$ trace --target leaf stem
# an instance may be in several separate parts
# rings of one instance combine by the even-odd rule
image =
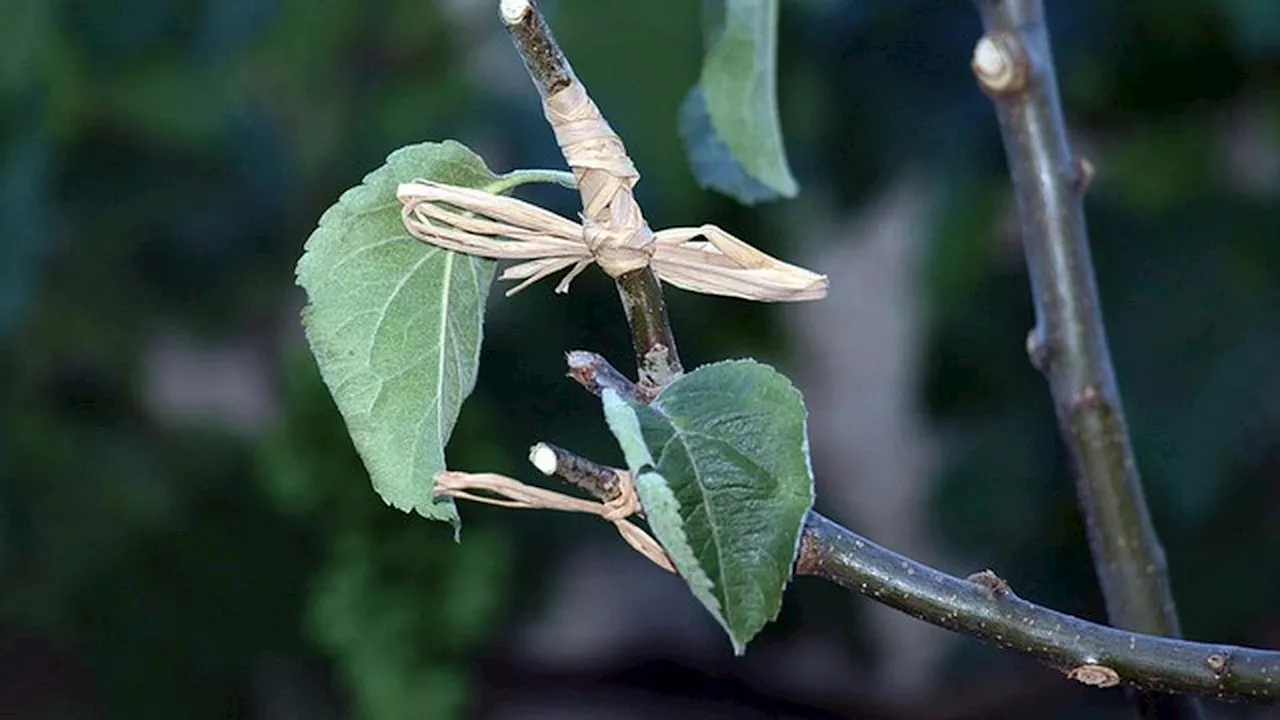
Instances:
[[[643,395],[651,398],[656,392],[683,372],[659,281],[649,266],[620,275],[616,281],[632,337]],[[529,74],[544,100],[578,81],[546,21],[532,0],[500,0],[500,9],[503,20]]]
[[[486,192],[494,194],[501,194],[512,188],[529,183],[546,183],[557,184],[569,189],[577,189],[576,180],[572,173],[565,171],[542,169],[519,169],[506,173],[491,183],[482,188]]]

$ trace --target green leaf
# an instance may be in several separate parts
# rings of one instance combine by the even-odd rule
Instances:
[[[707,49],[698,85],[691,90],[680,110],[680,131],[695,174],[701,183],[749,204],[762,200],[796,196],[799,187],[788,166],[781,134],[776,91],[776,55],[778,0],[704,0],[704,18]]]
[[[359,186],[349,190],[322,217],[297,266],[298,283],[306,289],[310,302],[302,315],[307,337],[325,382],[345,420],[347,428],[380,496],[395,508],[459,524],[453,501],[433,499],[433,476],[445,468],[444,450],[461,406],[474,387],[479,361],[485,298],[493,276],[494,262],[450,252],[416,240],[403,229],[397,183],[422,178],[468,187],[486,187],[501,180],[487,169],[482,159],[457,142],[413,145],[396,151]]]
[[[772,367],[744,359],[707,365],[672,382],[648,406],[626,401],[608,389],[603,393],[605,416],[624,453],[650,527],[693,592],[727,632],[738,655],[765,624],[777,617],[798,550],[801,529],[814,497],[806,429],[807,414],[800,393]]]

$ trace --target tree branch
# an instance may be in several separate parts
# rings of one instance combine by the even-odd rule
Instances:
[[[683,372],[658,279],[648,266],[617,276],[616,283],[631,332],[643,397],[650,397]],[[503,20],[528,71],[544,100],[578,81],[545,20],[532,0],[500,0],[500,9]]]
[[[564,448],[545,442],[541,442],[531,447],[529,458],[531,463],[546,475],[553,476],[586,492],[606,504],[615,501],[624,493],[620,486],[619,471],[575,454]]]
[[[1107,627],[1042,607],[1018,597],[1005,582],[989,570],[961,579],[892,552],[813,511],[806,517],[794,574],[823,578],[929,623],[1025,654],[1066,674],[1071,679],[1098,687],[1127,686],[1162,692],[1201,693],[1224,699],[1270,702],[1280,701],[1280,652],[1186,641]],[[535,446],[531,459],[541,468],[607,502],[617,496],[616,471],[546,443]],[[590,380],[582,384],[589,389],[602,385]],[[540,450],[555,459],[532,457]]]
[[[1064,671],[1074,680],[1103,687],[1122,684],[1168,692],[1198,692],[1225,698],[1274,701],[1280,697],[1280,652],[1196,643],[1105,627],[1034,605],[1017,596],[990,570],[962,580],[896,554],[811,511],[803,531],[795,574],[821,577],[936,625],[1014,649]],[[1057,398],[1059,385],[1080,390],[1069,395],[1068,418],[1075,420],[1067,442],[1094,443],[1081,454],[1081,469],[1119,447],[1122,468],[1131,472],[1132,464],[1103,340],[1077,195],[1063,196],[1061,179],[1046,184],[1051,193],[1038,200],[1032,189],[1019,194],[1020,203],[1063,241],[1056,245],[1045,244],[1049,270],[1071,270],[1068,312],[1057,295],[1040,303],[1067,317],[1067,324],[1083,336],[1065,334],[1059,324],[1037,323],[1042,334],[1036,345],[1069,357],[1080,356],[1088,373],[1049,372]],[[652,392],[681,372],[658,280],[647,270],[617,279],[640,366],[641,384],[635,385],[599,355],[578,350],[568,355],[569,376],[597,395],[606,386],[625,394]],[[502,0],[503,16],[529,71],[545,97],[576,81],[543,20],[528,0]],[[541,445],[543,465],[604,501],[613,489],[597,480],[612,471],[561,448]],[[1044,132],[1043,118],[1056,116],[1057,103],[1050,67],[1046,90],[1024,92],[1041,104],[1033,138]],[[1033,154],[1024,167],[1053,169],[1040,175],[1057,177],[1056,154]],[[1151,527],[1139,492],[1136,507],[1144,528]],[[1061,157],[1067,158],[1060,120],[1056,132]],[[978,0],[986,18],[998,0]],[[1040,25],[1041,54],[1047,58],[1047,40]],[[1032,267],[1040,297],[1039,264]],[[1014,110],[1001,109],[1002,123]],[[1065,170],[1069,186],[1078,177]],[[1155,574],[1163,578],[1162,558]]]
[[[1202,693],[1225,699],[1275,702],[1280,696],[1280,652],[1200,643],[1122,630],[1093,623],[1035,605],[1015,595],[1006,584],[989,571],[961,579],[946,574],[881,547],[817,513],[810,513],[802,536],[795,574],[821,577],[932,624],[1020,652],[1067,673],[1072,679],[1100,686],[1123,684],[1154,691]]]
[[[604,388],[612,389],[624,398],[634,398],[636,393],[635,384],[620,371],[613,366],[602,356],[593,352],[577,350],[566,353],[566,362],[569,369],[568,376],[577,382],[594,395],[599,396]]]
[[[1147,509],[1109,353],[1094,277],[1081,196],[1092,174],[1087,162],[1073,160],[1066,134],[1041,0],[975,0],[986,32],[974,51],[973,68],[981,87],[994,100],[1013,184],[1036,310],[1036,326],[1027,340],[1031,361],[1048,379],[1062,436],[1069,452],[1096,570],[1111,622],[1118,627],[1176,638],[1180,633],[1164,552]],[[1198,716],[1198,710],[1172,708],[1166,699],[1155,704],[1148,698],[1139,701],[1144,717]]]
[[[1120,627],[1173,636],[1180,631],[1167,576],[1165,558],[1146,507],[1111,362],[1097,295],[1082,206],[1080,170],[1070,155],[1060,110],[1048,38],[1039,0],[977,0],[987,32],[975,53],[975,72],[995,101],[1014,185],[1037,312],[1037,324],[1029,342],[1032,358],[1048,378],[1065,441],[1075,464],[1080,501],[1088,521],[1090,542],[1111,621]]]

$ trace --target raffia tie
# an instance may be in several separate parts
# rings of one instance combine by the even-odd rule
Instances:
[[[528,509],[544,509],[597,515],[614,525],[624,540],[634,549],[660,567],[674,573],[675,569],[662,547],[655,539],[627,518],[642,512],[630,473],[618,471],[620,495],[617,499],[604,503],[590,501],[527,484],[500,474],[444,471],[435,476],[434,495],[438,497],[450,497],[506,507]]]
[[[815,300],[826,296],[827,277],[768,256],[713,224],[652,232],[632,194],[639,175],[618,138],[579,82],[574,82],[544,101],[544,111],[577,182],[584,208],[581,224],[520,200],[479,190],[423,180],[400,184],[397,191],[406,230],[417,239],[457,252],[489,258],[523,261],[504,270],[503,280],[522,280],[506,294],[511,295],[547,276],[569,268],[555,291],[566,293],[573,278],[594,262],[613,278],[649,266],[665,282],[690,291],[769,302]]]

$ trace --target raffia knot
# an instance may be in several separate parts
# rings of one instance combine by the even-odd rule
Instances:
[[[398,189],[405,229],[417,239],[457,252],[488,258],[522,261],[502,272],[502,278],[523,281],[506,293],[510,295],[551,274],[568,269],[555,291],[567,292],[572,279],[594,262],[613,278],[649,266],[662,281],[690,291],[769,302],[815,300],[826,296],[827,277],[773,258],[714,225],[667,229],[655,233],[647,224],[632,192],[639,176],[624,147],[581,85],[576,80],[544,101],[544,111],[575,179],[583,202],[582,225],[515,198],[423,180],[401,184]]]
[[[650,264],[654,249],[654,235],[646,224],[635,230],[619,230],[588,219],[583,222],[583,235],[585,243],[595,261],[611,277],[616,278],[633,271],[646,267]]]

